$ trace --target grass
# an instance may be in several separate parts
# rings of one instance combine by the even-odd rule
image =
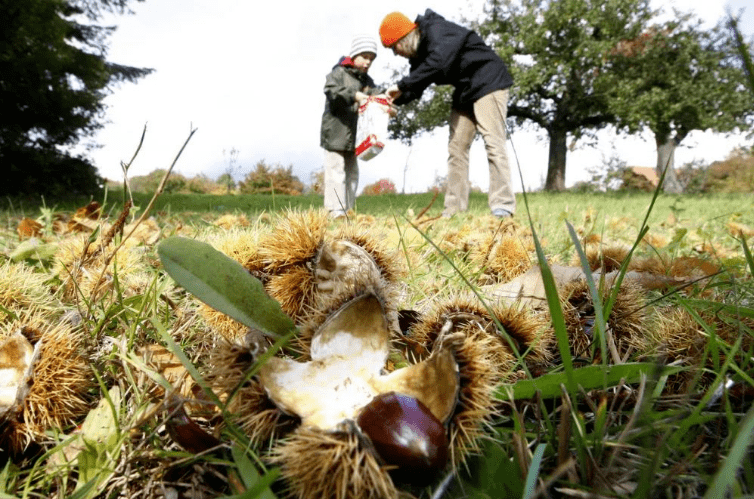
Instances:
[[[578,309],[579,325],[593,337],[585,351],[573,352],[573,309],[560,296],[555,276],[544,281],[549,302],[546,308],[558,346],[547,369],[496,389],[502,408],[482,449],[436,497],[711,497],[752,497],[754,489],[751,442],[754,423],[754,371],[751,354],[754,317],[754,260],[751,253],[754,201],[750,195],[659,196],[655,203],[648,194],[533,194],[527,196],[531,220],[525,220],[524,200],[519,198],[517,237],[537,239],[528,264],[583,267],[596,240],[607,246],[636,246],[630,260],[694,258],[695,264],[712,263],[717,271],[679,289],[649,290],[642,306],[648,315],[639,332],[650,336],[671,309],[674,320],[697,332],[695,343],[676,353],[621,348],[618,334],[630,314],[617,303],[604,279],[597,277],[583,291],[590,306]],[[167,278],[156,254],[156,241],[179,234],[229,248],[243,240],[255,241],[276,228],[278,211],[320,208],[322,197],[162,195],[153,206],[154,225],[112,253],[121,236],[101,252],[113,260],[106,272],[93,258],[88,264],[94,279],[55,263],[69,255],[84,255],[81,244],[99,245],[109,225],[100,232],[58,234],[53,231],[55,218],[70,217],[75,207],[5,206],[0,229],[0,263],[7,273],[25,270],[4,282],[13,292],[0,292],[0,324],[5,335],[22,326],[70,321],[85,336],[80,348],[92,362],[91,382],[85,392],[91,410],[46,431],[11,453],[7,437],[19,428],[6,420],[2,428],[4,464],[0,473],[0,498],[11,497],[171,497],[192,493],[202,497],[270,497],[281,492],[275,481],[277,470],[266,468],[233,414],[212,412],[207,401],[192,406],[190,421],[163,401],[189,377],[200,382],[218,338],[198,310],[198,301]],[[421,311],[432,303],[491,281],[491,270],[485,266],[494,241],[502,239],[502,224],[487,215],[486,195],[472,194],[469,212],[448,220],[438,219],[442,199],[420,194],[360,197],[351,223],[373,234],[401,256],[406,272],[400,308]],[[15,229],[24,216],[40,221],[43,241],[52,251],[40,252],[19,239]],[[219,452],[187,451],[185,447],[213,432],[225,444]],[[122,193],[112,191],[105,206],[106,220],[115,225],[121,210]],[[135,196],[135,210],[122,221],[132,220],[150,199]],[[47,295],[43,308],[39,299],[40,275]],[[231,214],[231,227],[218,225],[222,216]]]

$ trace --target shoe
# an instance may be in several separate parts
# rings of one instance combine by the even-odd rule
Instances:
[[[501,208],[497,208],[493,210],[492,211],[492,215],[498,218],[508,218],[513,216],[513,214],[509,211],[505,209]]]

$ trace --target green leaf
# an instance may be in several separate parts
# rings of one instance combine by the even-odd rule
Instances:
[[[58,243],[44,243],[36,238],[31,238],[20,243],[10,254],[9,257],[13,262],[17,262],[32,259],[42,261],[51,259],[57,251],[58,247]]]
[[[706,499],[723,499],[728,497],[734,483],[737,479],[739,469],[743,463],[743,459],[750,459],[748,450],[752,442],[752,433],[754,430],[754,409],[750,409],[740,424],[737,429],[738,433],[729,454],[715,476],[712,483],[704,497]]]
[[[598,291],[594,281],[594,277],[590,269],[589,263],[583,248],[580,243],[579,237],[576,231],[573,227],[570,222],[566,221],[567,228],[580,261],[592,300],[592,304],[594,309],[595,321],[594,333],[597,338],[600,350],[600,355],[603,365],[606,365],[609,354],[606,344],[606,330],[607,332],[606,318],[603,312],[603,306],[601,294]]]
[[[628,363],[611,366],[594,365],[573,370],[573,380],[584,389],[588,390],[616,385],[622,380],[628,383],[634,383],[639,381],[642,374],[650,375],[658,371],[658,365],[651,363]],[[554,373],[544,375],[534,379],[523,380],[513,384],[503,384],[498,388],[497,397],[502,400],[515,400],[532,398],[539,390],[543,398],[553,398],[562,395],[560,384],[566,384],[567,380],[564,373]],[[661,372],[662,376],[681,371],[684,367],[664,367]]]
[[[77,484],[72,497],[83,499],[91,499],[101,492],[113,474],[121,451],[123,434],[119,427],[121,396],[120,389],[117,385],[110,389],[105,398],[101,399],[97,407],[91,410],[82,424],[80,430],[52,451],[49,463],[61,464],[76,462],[78,473]]]
[[[231,449],[233,460],[236,464],[239,473],[247,490],[243,493],[233,497],[239,499],[255,498],[268,499],[275,499],[276,496],[273,494],[269,487],[279,475],[279,469],[275,469],[268,471],[263,477],[259,472],[257,468],[248,457],[239,445],[234,444]]]
[[[180,237],[171,237],[161,242],[158,247],[158,254],[167,273],[179,284],[209,306],[250,327],[261,330],[275,338],[280,338],[296,328],[294,323],[281,309],[279,303],[267,295],[261,282],[250,274],[242,265],[216,250],[207,243]]]
[[[524,490],[524,486],[519,466],[508,456],[503,448],[497,442],[487,441],[483,445],[483,455],[471,457],[468,461],[468,473],[459,471],[459,484],[453,486],[447,495],[447,499],[462,499],[522,498]]]
[[[523,498],[528,499],[534,497],[537,481],[542,460],[547,445],[543,443],[540,443],[535,450],[529,469],[526,480]]]

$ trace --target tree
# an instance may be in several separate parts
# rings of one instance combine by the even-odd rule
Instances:
[[[731,31],[735,50],[740,58],[747,80],[749,90],[754,96],[754,63],[752,55],[752,48],[750,43],[746,43],[739,29],[740,14],[736,18],[732,13],[728,12],[728,26]]]
[[[536,125],[546,132],[550,142],[545,190],[564,190],[568,138],[579,139],[616,122],[608,103],[608,96],[602,92],[604,75],[600,70],[606,53],[621,40],[633,38],[641,32],[654,13],[649,7],[649,0],[604,1],[600,0],[562,0],[555,2],[540,0],[499,1],[491,0],[486,9],[488,17],[478,26],[478,30],[506,61],[515,81],[509,101],[508,116],[513,118],[516,126]],[[406,141],[421,131],[446,124],[448,115],[447,91],[435,86],[435,95],[416,104],[413,109],[406,109],[393,125],[392,136]]]
[[[410,147],[416,137],[435,128],[447,125],[451,109],[451,99],[453,86],[441,85],[426,90],[421,98],[404,105],[396,107],[396,115],[389,121],[388,129],[392,139],[397,139]]]
[[[103,125],[105,105],[103,99],[117,82],[136,81],[153,70],[119,65],[106,60],[108,38],[115,28],[96,25],[106,12],[126,13],[127,0],[0,0],[0,16],[2,23],[0,30],[0,161],[5,176],[19,181],[2,183],[0,194],[44,194],[53,196],[71,194],[94,194],[101,188],[102,182],[90,160],[82,153],[75,153],[71,150]]]
[[[616,118],[609,105],[608,96],[604,93],[606,74],[600,70],[605,54],[621,40],[632,39],[643,31],[654,12],[650,9],[648,0],[605,1],[601,0],[563,0],[556,2],[540,0],[520,0],[520,2],[504,2],[492,1],[489,7],[489,19],[481,24],[480,30],[494,45],[504,60],[508,62],[515,81],[509,104],[508,115],[514,119],[517,125],[532,123],[545,130],[549,138],[548,165],[545,190],[563,190],[565,186],[567,143],[569,136],[576,140],[614,123]]]
[[[239,171],[241,167],[238,163],[238,159],[239,151],[235,148],[231,148],[228,154],[228,163],[223,173],[217,178],[217,183],[226,187],[226,193],[229,195],[236,186],[236,182],[234,178],[234,174]],[[223,153],[224,157],[226,153],[224,149]]]
[[[656,169],[659,177],[665,170],[664,192],[683,193],[683,187],[677,178],[674,166],[674,154],[677,147],[694,130],[713,130],[719,132],[729,132],[747,127],[746,119],[754,109],[754,99],[745,91],[746,77],[723,25],[719,24],[711,30],[701,29],[701,21],[688,14],[676,14],[671,22],[651,27],[636,38],[622,41],[611,50],[603,69],[606,73],[605,90],[610,96],[610,106],[617,119],[617,127],[634,132],[646,127],[653,132],[657,149]]]

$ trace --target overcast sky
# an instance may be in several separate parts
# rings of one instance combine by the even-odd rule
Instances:
[[[484,0],[438,0],[434,2],[411,0],[354,3],[350,0],[250,2],[246,0],[149,0],[131,5],[136,14],[112,18],[118,29],[111,38],[108,60],[122,64],[154,68],[155,72],[135,84],[125,83],[106,99],[108,123],[95,139],[102,146],[91,154],[102,176],[113,179],[122,178],[120,163],[132,157],[146,123],[146,140],[129,173],[133,176],[168,167],[193,126],[198,129],[176,166],[176,171],[188,176],[203,173],[214,179],[227,167],[230,149],[236,148],[242,176],[263,159],[269,164],[293,165],[294,173],[307,184],[313,171],[321,169],[323,153],[319,145],[319,131],[324,102],[323,89],[325,75],[349,48],[353,34],[376,33],[383,16],[398,9],[412,19],[429,7],[449,19],[476,18]],[[447,134],[446,127],[416,141],[412,148],[390,141],[381,155],[368,162],[360,162],[360,188],[382,178],[391,178],[401,192],[424,192],[437,176],[446,174]],[[566,184],[586,178],[586,169],[602,164],[605,158],[616,153],[631,166],[653,166],[656,158],[653,137],[625,139],[603,132],[599,148],[579,147],[568,155]],[[512,165],[521,165],[527,190],[541,187],[546,173],[548,143],[532,133],[517,132],[511,137],[518,161],[511,155]],[[711,161],[724,158],[735,145],[746,142],[743,137],[728,138],[696,132],[684,141],[676,155],[676,165],[695,160]],[[685,11],[691,10],[712,24],[725,14],[726,5],[738,13],[747,0],[730,0],[726,3],[707,0],[656,0],[654,5],[669,10],[674,5]],[[406,67],[406,61],[381,47],[370,74],[378,84],[389,84],[393,68]],[[483,146],[479,138],[471,152],[471,178],[473,184],[487,190],[488,173]],[[745,10],[743,30],[750,38],[754,32],[754,7]],[[521,191],[521,183],[514,174],[515,190]]]

